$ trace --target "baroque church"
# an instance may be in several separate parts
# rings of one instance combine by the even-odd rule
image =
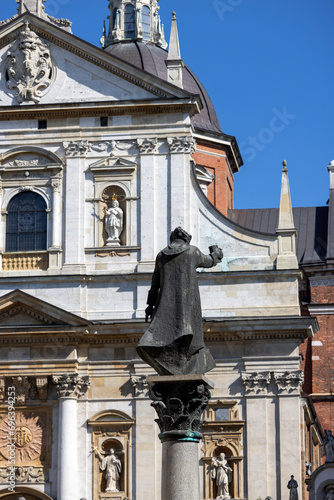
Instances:
[[[237,211],[233,205],[234,178],[243,164],[236,138],[223,132],[207,91],[181,57],[176,17],[173,13],[169,43],[167,47],[157,0],[109,0],[109,26],[105,27],[99,49],[72,34],[70,21],[49,16],[45,0],[18,0],[17,15],[0,22],[1,77],[0,82],[0,198],[1,202],[0,235],[0,500],[160,500],[161,481],[161,449],[155,412],[149,402],[147,377],[156,373],[136,354],[136,346],[147,329],[145,310],[157,253],[166,246],[171,230],[180,225],[193,236],[192,243],[208,254],[211,244],[223,248],[224,258],[214,268],[198,270],[205,341],[215,359],[216,367],[206,375],[214,385],[205,415],[198,459],[202,500],[216,499],[220,490],[212,474],[212,465],[223,452],[231,469],[228,485],[230,499],[287,499],[287,486],[292,474],[299,485],[299,498],[309,498],[305,480],[323,461],[324,430],[329,428],[330,376],[320,361],[325,350],[330,361],[331,346],[327,339],[333,307],[329,291],[334,253],[334,239],[326,234],[334,215],[334,166],[330,166],[331,196],[328,208],[292,209],[287,168],[283,166],[280,207],[273,211]]]

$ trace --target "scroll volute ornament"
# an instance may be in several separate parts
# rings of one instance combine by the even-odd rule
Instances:
[[[48,45],[34,32],[30,30],[28,22],[25,27],[19,34],[17,39],[7,53],[6,67],[6,83],[8,90],[15,90],[15,97],[19,103],[26,101],[33,101],[35,104],[39,102],[50,85],[52,80],[53,65],[51,59],[50,51]]]

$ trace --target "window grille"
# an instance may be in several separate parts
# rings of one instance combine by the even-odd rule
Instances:
[[[125,38],[130,39],[134,39],[135,37],[135,9],[133,5],[127,4],[125,8],[124,25],[124,34]]]
[[[143,35],[143,39],[148,41],[150,40],[151,32],[150,11],[150,8],[146,6],[144,6],[142,10],[142,19]]]
[[[47,249],[47,221],[46,204],[43,198],[35,192],[23,192],[13,197],[8,206],[6,222],[6,252],[31,251],[42,251]]]

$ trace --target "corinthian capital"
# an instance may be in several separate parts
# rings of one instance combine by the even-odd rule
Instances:
[[[76,374],[63,374],[65,375],[53,376],[52,379],[53,383],[56,384],[58,397],[79,398],[85,395],[90,384],[89,376],[81,377]]]

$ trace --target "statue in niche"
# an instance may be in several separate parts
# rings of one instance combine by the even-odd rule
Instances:
[[[215,480],[217,487],[217,500],[230,499],[229,484],[232,480],[232,470],[229,466],[224,453],[220,453],[219,458],[213,458],[211,468],[211,477]]]
[[[325,430],[324,445],[324,449],[326,457],[326,463],[333,463],[334,461],[334,437],[331,430]]]
[[[103,457],[97,448],[94,448],[97,454],[100,461],[100,470],[104,473],[104,477],[106,481],[105,491],[106,493],[113,492],[120,492],[120,476],[122,467],[120,459],[116,456],[115,451],[112,447],[109,451],[109,455]]]
[[[189,245],[192,237],[184,229],[178,227],[171,233],[170,244],[158,254],[147,302],[146,315],[146,321],[151,318],[151,324],[137,346],[137,351],[140,357],[157,371],[159,375],[172,375],[203,374],[215,367],[215,363],[209,351],[204,344],[200,298],[196,269],[200,267],[209,268],[215,266],[223,257],[223,251],[217,247],[210,247],[210,255],[204,255],[197,247]]]
[[[105,211],[105,229],[108,235],[106,243],[107,246],[120,246],[120,236],[123,230],[123,210],[119,207],[119,203],[117,199],[117,195],[114,195],[112,199],[112,206]]]
[[[291,478],[289,482],[288,483],[287,487],[290,491],[289,498],[289,500],[298,500],[298,484],[293,475],[291,475]]]

